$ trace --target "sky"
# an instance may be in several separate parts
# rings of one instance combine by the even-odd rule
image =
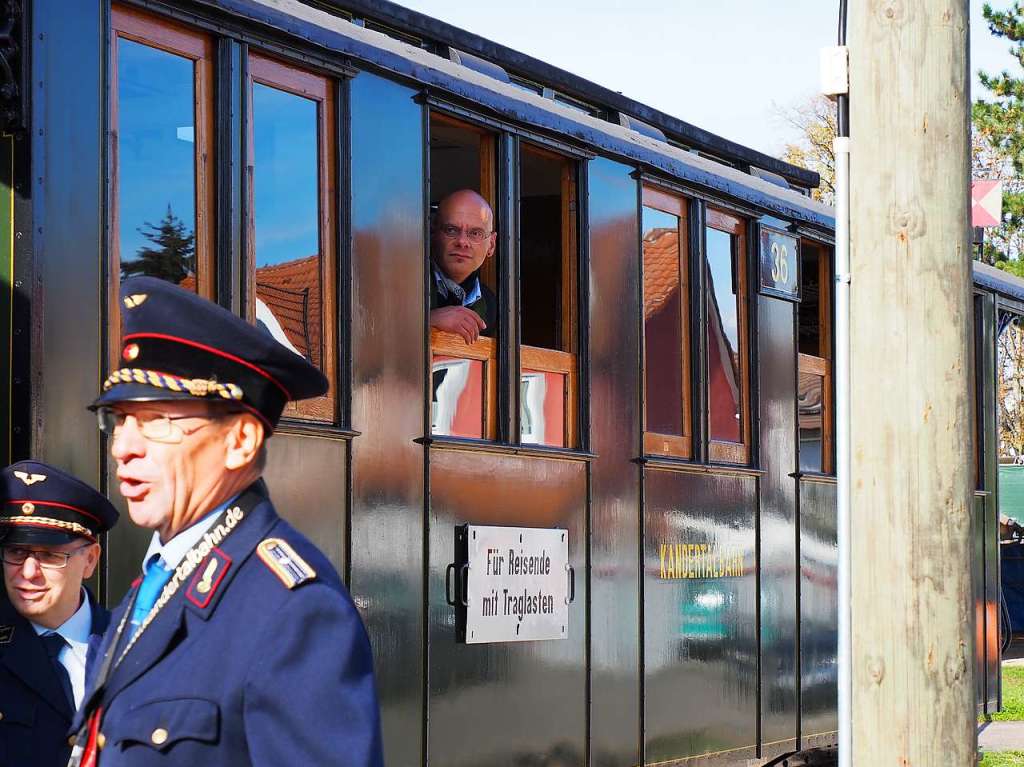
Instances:
[[[786,0],[770,4],[761,0],[597,0],[520,0],[513,2],[451,0],[397,0],[403,5],[533,56],[717,134],[776,156],[796,134],[777,113],[811,97],[819,90],[819,49],[835,43],[839,0]],[[1007,52],[1009,43],[991,37],[981,13],[982,0],[971,0],[971,70],[997,71],[1017,65]],[[989,0],[996,9],[1010,6],[1010,0]],[[975,73],[974,96],[982,94]]]

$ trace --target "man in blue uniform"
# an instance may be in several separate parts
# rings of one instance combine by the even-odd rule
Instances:
[[[109,377],[93,407],[109,440],[119,485],[133,522],[154,532],[139,579],[113,615],[91,673],[86,702],[75,721],[85,764],[106,767],[165,765],[228,767],[286,765],[375,767],[382,764],[379,718],[369,642],[361,620],[339,576],[321,552],[276,513],[261,478],[266,445],[287,401],[319,396],[327,390],[327,380],[315,367],[274,340],[269,334],[190,292],[151,277],[126,280],[122,287],[123,366]]]
[[[97,537],[115,524],[118,514],[108,500],[88,485],[50,465],[34,461],[22,461],[0,470],[0,538],[5,594],[0,600],[0,766],[66,767],[72,749],[67,735],[76,709],[83,699],[89,644],[98,641],[109,621],[109,612],[99,606],[82,581],[93,574],[101,553]]]

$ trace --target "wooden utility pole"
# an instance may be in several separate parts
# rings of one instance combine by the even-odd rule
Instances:
[[[850,54],[851,171],[851,354],[852,764],[861,767],[963,767],[975,764],[976,739],[974,705],[970,542],[974,459],[969,400],[971,302],[970,277],[968,0],[864,0],[851,5]]]

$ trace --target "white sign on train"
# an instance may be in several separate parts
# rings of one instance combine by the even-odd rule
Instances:
[[[469,525],[467,531],[468,555],[468,571],[466,579],[466,643],[482,643],[561,639],[568,637],[570,571],[568,557],[568,532],[563,529],[549,529]]]

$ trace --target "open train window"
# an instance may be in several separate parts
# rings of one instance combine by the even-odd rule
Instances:
[[[433,434],[471,438],[495,439],[497,435],[497,273],[495,203],[495,157],[497,138],[492,132],[438,113],[432,113],[429,126],[430,178],[430,262],[429,266],[431,343],[431,425]]]
[[[577,162],[566,157],[530,144],[521,143],[519,155],[519,245],[520,371],[520,439],[522,443],[566,447],[575,447],[576,434],[577,288],[578,255],[576,214],[576,190]]]
[[[113,328],[119,326],[118,281],[137,275],[156,276],[213,298],[214,236],[213,42],[207,35],[136,10],[114,5],[112,9],[111,86],[111,173],[112,181],[111,274],[119,277],[110,281],[108,298]],[[110,338],[110,349],[119,348],[118,338]]]
[[[644,351],[644,453],[687,458],[691,457],[691,427],[688,252],[687,202],[684,198],[646,186],[643,190],[642,225],[643,345]]]
[[[336,422],[335,309],[334,132],[333,86],[328,79],[252,52],[249,57],[248,101],[250,108],[247,116],[249,183],[247,190],[250,207],[246,288],[249,319],[265,326],[277,340],[321,369],[330,380],[330,390],[322,397],[288,404],[283,416],[328,423]]]
[[[797,397],[799,428],[799,462],[801,472],[828,473],[833,472],[833,410],[831,312],[831,253],[827,247],[806,240],[801,243],[800,296],[798,319],[798,388]]]
[[[707,368],[708,434],[709,459],[717,462],[748,463],[750,458],[750,416],[749,411],[747,246],[746,221],[729,214],[709,207],[706,214],[705,243],[706,360]]]

